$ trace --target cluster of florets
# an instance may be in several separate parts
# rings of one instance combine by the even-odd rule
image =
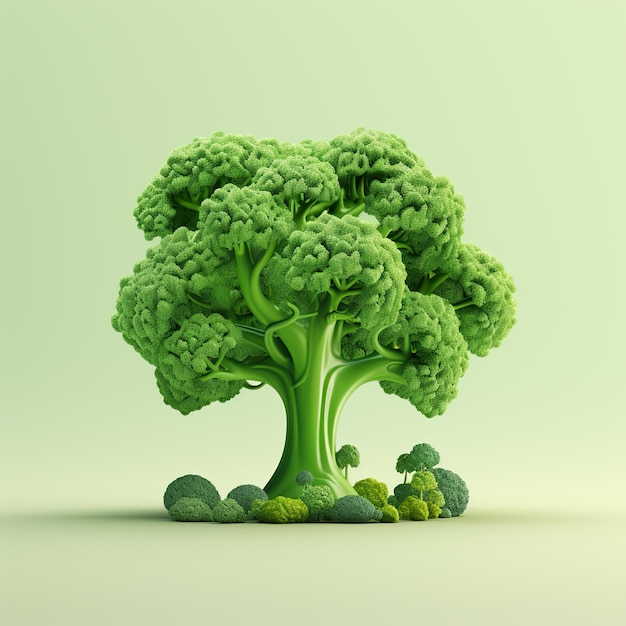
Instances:
[[[268,302],[293,324],[305,325],[316,314],[342,324],[340,354],[347,361],[378,353],[396,364],[387,380],[379,380],[385,391],[407,399],[427,416],[441,414],[457,392],[457,384],[467,367],[469,351],[482,356],[500,343],[515,321],[514,284],[500,263],[484,252],[461,241],[464,203],[447,179],[433,175],[402,139],[390,134],[361,128],[328,141],[304,141],[293,145],[220,132],[176,149],[139,198],[134,214],[147,239],[162,239],[122,282],[113,326],[155,368],[158,385],[166,403],[186,414],[215,401],[226,401],[238,393],[261,356],[280,362],[281,351],[260,340],[254,329],[264,331],[281,316],[265,314]]]
[[[252,521],[277,524],[311,522],[364,523],[373,522],[394,523],[400,520],[415,521],[460,516],[467,507],[469,495],[465,482],[455,472],[435,466],[440,462],[440,454],[429,444],[421,443],[414,446],[410,452],[399,455],[395,469],[404,476],[404,482],[396,486],[391,495],[386,484],[373,478],[361,479],[353,484],[355,493],[337,498],[327,485],[316,483],[316,477],[307,470],[300,471],[294,478],[301,491],[299,498],[279,496],[270,499],[264,490],[253,484],[240,485],[231,490],[225,499],[221,500],[218,491],[210,481],[198,475],[185,475],[170,483],[164,495],[164,504],[175,521],[230,523]],[[338,457],[359,466],[359,451],[354,445],[345,445],[337,453]]]

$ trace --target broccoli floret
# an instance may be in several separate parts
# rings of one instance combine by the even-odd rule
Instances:
[[[424,443],[413,445],[410,455],[416,470],[432,470],[440,461],[440,456],[437,450],[434,449],[430,444]]]
[[[363,385],[377,381],[386,392],[408,400],[428,418],[445,412],[469,363],[469,351],[482,357],[499,344],[515,322],[514,284],[499,261],[461,239],[465,205],[448,180],[433,175],[401,138],[389,133],[360,128],[329,140],[308,140],[294,144],[218,132],[175,149],[139,198],[134,214],[147,239],[161,238],[122,282],[112,326],[155,370],[156,383],[165,403],[184,414],[236,398],[240,391],[269,386],[278,394],[286,410],[286,441],[278,466],[263,490],[270,496],[299,497],[302,489],[293,479],[304,467],[314,475],[316,485],[329,487],[336,498],[357,493],[347,479],[348,463],[336,459],[338,423],[344,403]],[[417,464],[414,470],[400,462],[399,471],[406,475],[429,464]]]
[[[430,274],[453,262],[458,252],[465,208],[463,199],[455,193],[449,181],[442,177],[434,177],[424,166],[416,165],[403,175],[393,177],[383,181],[374,180],[365,207],[367,212],[377,218],[380,225],[379,230],[398,245],[402,251],[404,263],[409,273],[411,289],[417,289],[428,281]]]
[[[258,521],[265,523],[294,523],[307,522],[309,515],[309,511],[307,506],[302,500],[280,496],[275,498],[268,500],[258,512]]]
[[[405,275],[400,253],[393,243],[379,235],[375,226],[351,216],[340,218],[325,213],[316,220],[305,223],[301,228],[292,232],[280,254],[274,257],[268,265],[266,279],[276,301],[284,310],[288,310],[289,301],[303,311],[311,310],[312,304],[327,299],[328,322],[342,320],[368,327],[379,325],[390,325],[395,320],[405,288]]]
[[[466,341],[470,351],[478,356],[486,356],[492,348],[499,346],[515,323],[516,305],[513,295],[515,291],[513,281],[500,262],[474,245],[464,244],[461,248],[457,259],[449,271],[450,276],[433,292],[451,302],[460,322],[459,329]]]
[[[296,483],[301,486],[312,485],[314,481],[313,475],[305,470],[300,472],[296,476]]]
[[[397,485],[394,489],[394,496],[396,500],[396,506],[403,502],[408,496],[415,495],[419,496],[419,493],[412,487],[410,483],[405,483]]]
[[[329,486],[323,485],[305,485],[300,498],[306,505],[309,511],[308,521],[312,522],[321,521],[329,517],[336,498]]]
[[[424,500],[427,504],[429,512],[429,518],[435,519],[440,517],[443,507],[445,503],[445,499],[441,491],[437,489],[434,489],[427,492],[424,497]]]
[[[426,470],[420,470],[415,473],[410,484],[415,491],[419,493],[420,499],[423,499],[424,493],[436,489],[438,485],[434,474],[430,471]]]
[[[409,453],[402,453],[398,458],[396,464],[396,471],[404,475],[404,484],[407,481],[408,473],[416,471],[417,467],[415,465],[414,460]]]
[[[260,511],[265,505],[268,501],[268,499],[255,499],[252,503],[248,511],[247,516],[248,520],[257,520],[258,522]]]
[[[403,453],[398,457],[395,470],[404,475],[404,483],[406,483],[408,474],[420,470],[430,470],[440,462],[440,454],[430,445],[426,443],[415,444],[410,453]]]
[[[413,521],[423,521],[429,519],[429,509],[427,503],[415,496],[409,496],[398,506],[399,519]]]
[[[193,498],[198,499],[207,504],[210,509],[214,508],[220,500],[220,496],[216,488],[209,480],[198,475],[189,474],[180,477],[169,484],[165,491],[163,500],[165,508],[168,510],[181,498]]]
[[[421,160],[409,150],[405,141],[392,134],[362,128],[358,128],[350,134],[338,136],[327,143],[318,144],[314,152],[321,160],[329,162],[336,172],[343,194],[343,201],[340,209],[351,210],[352,214],[356,214],[363,209],[374,181],[384,181],[404,175],[413,168],[422,164]]]
[[[388,496],[389,494],[387,485],[372,478],[367,478],[359,481],[354,484],[354,488],[358,495],[362,496],[369,500],[375,507],[382,509],[387,503]]]
[[[183,497],[177,500],[169,509],[169,514],[175,521],[190,522],[213,522],[213,516],[211,508],[203,501],[198,498]]]
[[[259,168],[268,165],[280,154],[280,146],[276,140],[257,140],[251,136],[226,134],[219,132],[206,139],[200,138],[173,151],[164,167],[140,196],[134,213],[139,226],[144,232],[147,239],[172,233],[178,226],[185,226],[195,230],[197,224],[199,208],[203,200],[211,196],[214,191],[229,183],[241,186],[248,184]]]
[[[278,203],[276,198],[268,192],[251,187],[240,188],[235,185],[229,184],[214,192],[212,196],[203,202],[199,210],[198,230],[205,241],[218,255],[229,258],[233,252],[246,250],[254,259],[260,259],[265,251],[271,247],[281,247],[295,227],[287,210]]]
[[[417,470],[409,483],[398,484],[394,489],[394,500],[397,504],[401,519],[410,519],[417,520],[440,517],[445,500],[442,492],[438,490],[437,482],[433,472],[426,470]],[[423,453],[422,459],[427,463],[438,461],[438,454],[434,455],[435,450],[426,444],[421,444],[413,448]],[[415,456],[413,460],[414,465],[421,465]],[[415,504],[416,500],[423,504]]]
[[[235,500],[231,498],[226,498],[217,504],[213,509],[213,518],[215,522],[224,523],[240,523],[246,521],[246,513],[241,505]]]
[[[465,481],[457,474],[447,469],[436,467],[432,471],[437,482],[437,486],[443,495],[445,502],[445,506],[442,510],[441,517],[454,517],[459,516],[466,510],[469,500],[469,492]],[[450,515],[443,515],[446,508]]]
[[[345,523],[364,523],[372,521],[381,521],[383,515],[380,509],[376,508],[369,500],[359,495],[347,495],[336,500],[333,506],[331,514],[331,519],[336,522]]]
[[[259,500],[268,500],[268,496],[262,488],[252,484],[244,484],[236,487],[227,494],[227,499],[235,500],[243,509],[245,513],[248,513],[254,501]]]
[[[387,503],[397,509],[399,502],[398,498],[395,494],[395,493],[389,495]]]
[[[348,476],[348,468],[351,467],[355,468],[359,466],[360,462],[360,454],[357,448],[350,444],[345,444],[335,453],[335,458],[338,468],[344,470],[344,475],[347,480]]]
[[[385,504],[381,509],[382,517],[381,522],[386,523],[395,523],[399,521],[399,513],[396,507],[391,504]]]
[[[458,382],[465,372],[468,365],[467,345],[459,329],[459,322],[452,305],[436,296],[407,291],[396,323],[382,333],[381,340],[385,344],[389,343],[404,351],[408,358],[402,370],[402,383],[381,380],[380,384],[384,391],[408,400],[427,417],[432,417],[443,413],[450,401],[457,396]]]
[[[276,160],[269,167],[260,168],[251,184],[256,188],[270,193],[289,211],[296,226],[301,227],[308,219],[319,215],[333,205],[340,196],[340,188],[336,173],[332,166],[312,156],[292,155]]]

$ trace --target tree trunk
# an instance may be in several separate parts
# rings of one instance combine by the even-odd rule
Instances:
[[[296,483],[296,475],[302,471],[308,471],[314,476],[314,485],[325,485],[331,488],[336,498],[356,493],[350,484],[342,474],[335,461],[337,413],[330,400],[329,382],[323,378],[318,370],[317,375],[308,375],[304,382],[292,389],[285,403],[287,425],[285,444],[280,462],[265,489],[271,499],[279,495],[296,498],[300,496],[302,487]]]

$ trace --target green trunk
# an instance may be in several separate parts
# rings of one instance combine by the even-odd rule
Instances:
[[[330,410],[328,389],[321,385],[316,388],[309,384],[304,384],[293,390],[292,397],[286,404],[287,424],[285,446],[279,465],[265,488],[270,498],[280,495],[295,498],[300,496],[302,487],[296,483],[296,475],[301,471],[309,471],[314,477],[314,485],[327,485],[337,497],[356,493],[338,467],[335,460],[337,415]]]
[[[314,485],[327,485],[337,497],[356,493],[339,469],[335,461],[337,424],[343,401],[338,402],[333,393],[336,382],[335,372],[341,360],[333,346],[333,336],[334,324],[328,324],[324,310],[317,318],[313,319],[307,329],[306,354],[300,362],[300,377],[283,398],[287,420],[285,446],[279,465],[265,488],[270,498],[278,496],[299,497],[302,487],[296,483],[296,475],[301,471],[308,471],[314,476]]]

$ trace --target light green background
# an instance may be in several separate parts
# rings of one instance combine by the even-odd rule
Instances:
[[[2,192],[1,485],[5,521],[2,582],[9,624],[161,624],[205,618],[284,623],[427,621],[492,624],[620,622],[626,614],[619,581],[624,581],[626,445],[624,290],[625,170],[625,4],[606,0],[525,2],[346,1],[182,2],[16,2],[1,8],[2,100],[1,188]],[[474,359],[446,415],[429,420],[372,384],[358,392],[345,409],[338,440],[358,445],[363,461],[352,478],[372,476],[395,485],[395,457],[422,440],[440,450],[443,465],[460,473],[471,487],[470,508],[464,517],[446,522],[358,527],[226,527],[159,523],[159,502],[166,483],[189,471],[209,477],[224,494],[239,482],[266,482],[280,457],[284,428],[281,404],[270,390],[244,393],[231,402],[184,417],[162,404],[150,369],[110,327],[119,282],[149,246],[133,223],[134,201],[174,147],[218,130],[291,140],[330,138],[362,125],[398,134],[436,173],[449,177],[466,200],[465,238],[501,259],[518,284],[519,322],[501,348],[485,359]]]

